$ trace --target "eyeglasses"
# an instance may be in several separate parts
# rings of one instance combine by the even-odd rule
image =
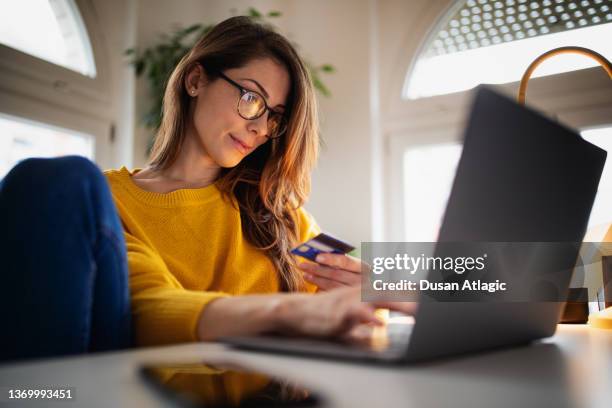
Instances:
[[[281,137],[287,130],[287,120],[284,114],[273,110],[267,104],[264,97],[257,92],[246,89],[239,84],[229,78],[223,73],[219,72],[219,76],[239,90],[240,90],[240,97],[237,106],[238,113],[243,119],[252,120],[259,118],[267,111],[269,111],[267,123],[268,133],[265,137],[272,139]]]

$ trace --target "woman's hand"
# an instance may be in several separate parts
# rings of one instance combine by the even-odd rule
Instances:
[[[403,312],[409,314],[414,314],[416,307],[416,303],[402,302],[369,303],[361,301],[361,291],[359,287],[347,287],[316,294],[296,294],[287,296],[281,301],[277,310],[280,324],[277,331],[286,334],[297,334],[317,337],[344,336],[357,326],[364,324],[377,326],[385,324],[375,313],[376,308],[382,307]]]
[[[323,254],[319,254],[316,259],[317,263],[305,262],[298,265],[303,272],[305,280],[317,286],[321,292],[345,286],[360,286],[361,282],[362,262],[358,259],[348,255],[340,254],[327,253]]]
[[[361,301],[361,291],[359,287],[344,287],[316,294],[292,293],[249,295],[221,297],[210,302],[201,312],[197,325],[197,337],[204,341],[213,341],[223,337],[253,335],[268,333],[274,333],[321,337],[344,336],[359,325],[379,325],[383,323],[375,314],[376,308],[386,308],[414,315],[416,303],[404,302],[381,302],[369,303]]]
[[[278,313],[280,326],[278,332],[286,334],[298,334],[317,337],[341,336],[359,324],[367,324],[380,325],[384,323],[375,315],[375,307],[368,303],[362,303],[360,289],[356,287],[347,287],[317,294],[305,294],[286,296],[278,309]]]

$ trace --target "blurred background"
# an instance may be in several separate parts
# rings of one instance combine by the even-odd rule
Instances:
[[[567,1],[563,0],[257,0],[2,0],[0,18],[0,179],[17,162],[25,157],[79,154],[93,159],[102,169],[143,167],[154,130],[160,83],[164,81],[164,67],[206,27],[233,15],[248,14],[274,26],[296,44],[318,81],[323,146],[307,209],[313,213],[322,228],[353,243],[376,240],[426,241],[435,239],[461,149],[462,129],[473,86],[488,82],[514,98],[521,75],[533,59],[551,48],[570,45],[585,46],[612,60],[612,0]],[[535,73],[527,94],[527,104],[580,131],[587,139],[609,151],[612,147],[612,82],[595,62],[583,56],[562,55],[544,63]],[[612,220],[612,169],[607,165],[590,223],[591,230],[602,229]]]

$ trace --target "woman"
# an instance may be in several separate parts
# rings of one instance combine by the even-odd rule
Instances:
[[[319,227],[301,207],[309,192],[311,170],[316,160],[318,144],[316,108],[313,88],[304,65],[289,42],[278,34],[244,17],[233,17],[217,25],[180,61],[170,77],[164,97],[163,119],[147,168],[131,172],[125,168],[105,172],[123,226],[127,248],[132,323],[136,345],[147,345],[214,340],[224,336],[277,332],[324,336],[341,334],[360,323],[379,323],[373,305],[359,302],[360,261],[343,255],[327,255],[316,260],[320,263],[297,263],[289,249],[319,233]]]

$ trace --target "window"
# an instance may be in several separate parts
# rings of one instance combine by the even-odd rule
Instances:
[[[452,186],[455,173],[462,150],[462,145],[458,143],[437,144],[421,146],[405,150],[403,161],[404,187],[404,215],[405,241],[412,242],[435,242]]]
[[[62,66],[90,77],[96,77],[96,70],[89,39],[79,12],[73,0],[20,0],[11,2],[10,6],[5,4],[0,15],[0,43],[47,61]]]
[[[404,228],[406,241],[421,242],[435,241],[439,230],[451,189],[462,148],[457,142],[421,146],[408,149],[404,155]],[[601,177],[599,190],[597,194],[588,224],[589,229],[595,227],[612,223],[612,191],[602,186],[609,186],[612,181],[612,126],[583,130],[581,134],[583,138],[609,152],[609,156]]]
[[[529,64],[541,54],[553,48],[570,45],[590,48],[608,58],[612,58],[612,13],[610,0],[546,0],[540,1],[518,0],[470,0],[461,2],[447,14],[430,36],[408,76],[404,85],[403,98],[411,99],[451,93],[470,89],[481,83],[499,84],[518,81]],[[562,55],[544,63],[534,73],[533,77],[543,76],[587,68],[598,65],[594,60],[580,55]]]
[[[600,181],[599,188],[589,221],[589,228],[604,224],[608,224],[612,222],[612,191],[609,187],[612,183],[612,126],[584,130],[581,133],[584,139],[600,147],[608,152],[608,156]]]
[[[113,83],[109,74],[110,58],[95,58],[96,52],[106,49],[98,18],[92,2],[88,0],[20,0],[10,2],[2,10],[0,17],[0,120],[0,177],[19,160],[30,156],[49,157],[68,154],[79,154],[90,158],[103,167],[114,167],[113,144],[114,136]],[[97,67],[95,61],[102,62]]]
[[[94,142],[91,136],[65,129],[50,126],[45,124],[11,116],[0,114],[0,179],[4,177],[12,167],[21,160],[30,157],[53,157],[72,154],[79,155],[92,159],[94,155]]]

